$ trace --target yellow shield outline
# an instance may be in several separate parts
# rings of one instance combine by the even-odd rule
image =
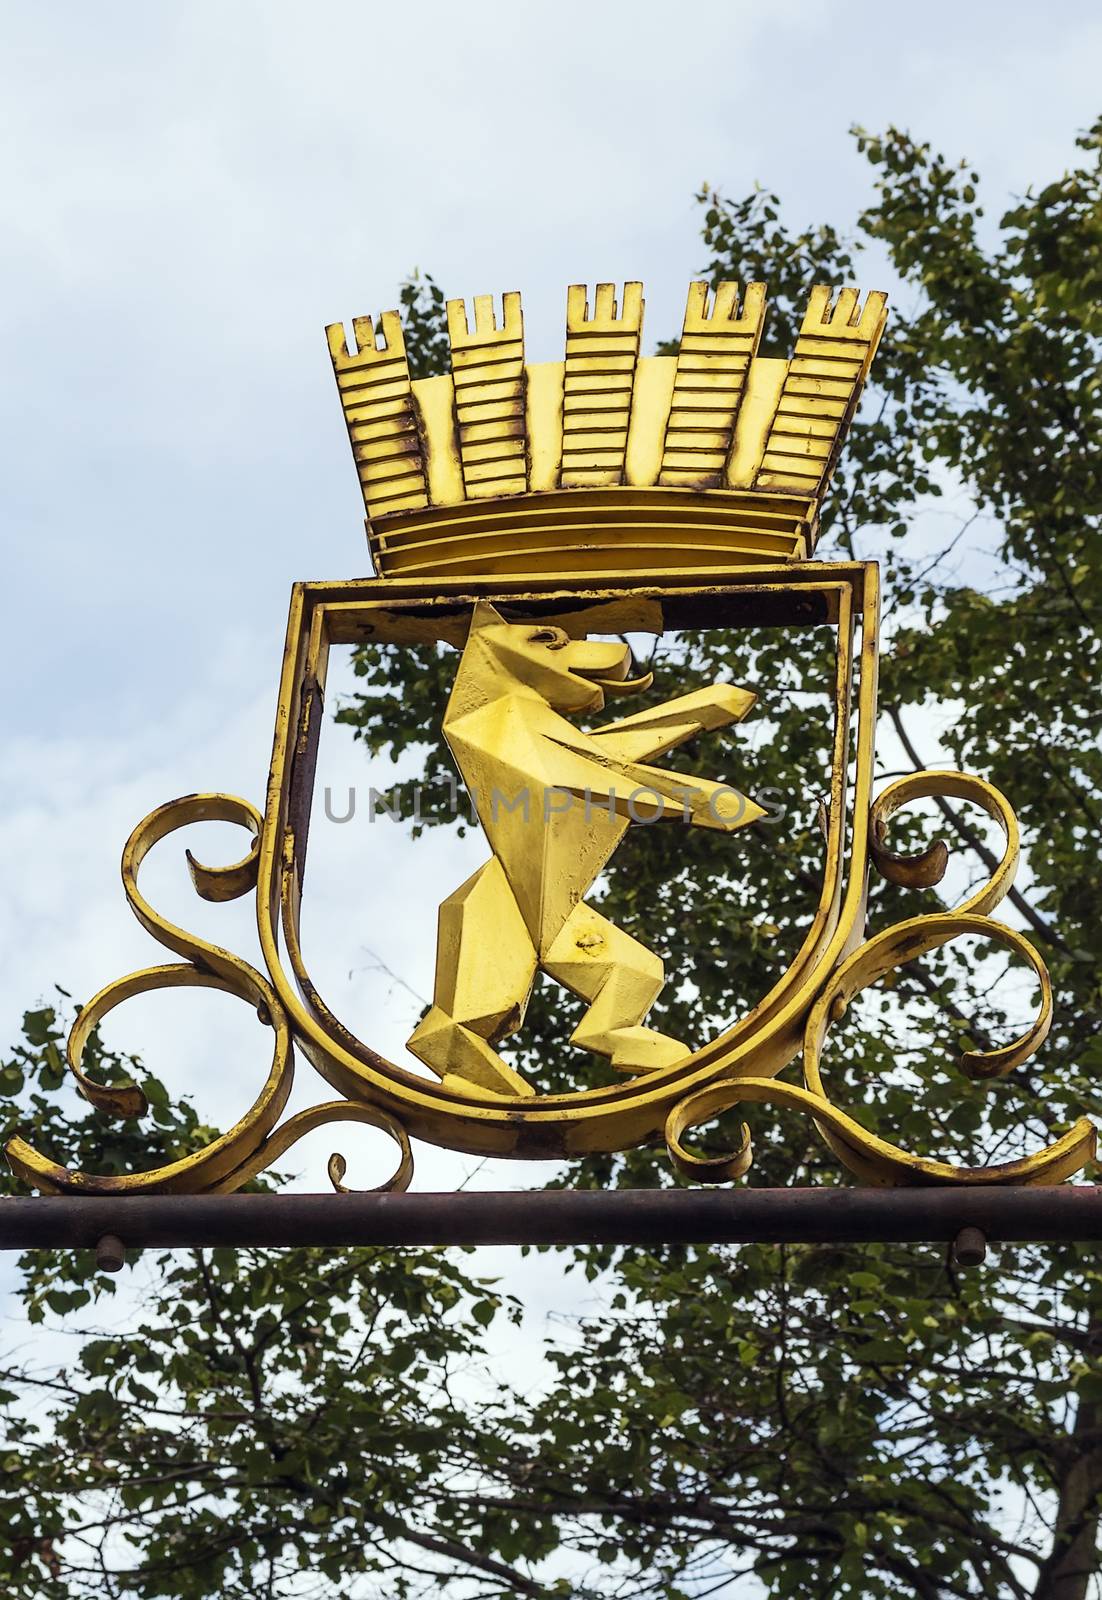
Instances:
[[[799,1052],[805,1022],[824,981],[863,934],[878,648],[878,573],[872,562],[750,568],[740,573],[693,574],[691,583],[673,575],[603,576],[598,588],[587,578],[493,578],[424,582],[394,579],[296,585],[292,597],[265,816],[260,841],[257,910],[263,957],[298,1044],[322,1076],[343,1095],[378,1105],[400,1120],[411,1136],[470,1153],[540,1158],[619,1150],[653,1139],[683,1098],[721,1079],[777,1074]],[[448,619],[463,628],[477,599],[488,599],[567,626],[599,608],[594,631],[615,631],[648,607],[660,606],[665,625],[733,626],[766,616],[780,624],[830,623],[837,629],[833,748],[825,873],[818,908],[801,948],[783,976],[753,1010],[682,1063],[622,1084],[521,1099],[482,1093],[460,1094],[383,1058],[350,1034],[327,1008],[309,978],[299,938],[300,892],[329,649],[332,645],[436,637]],[[850,858],[846,871],[847,767],[856,755]],[[289,973],[279,954],[280,925],[286,942]]]
[[[159,807],[134,828],[122,854],[123,889],[143,928],[180,958],[113,980],[83,1007],[68,1037],[67,1061],[82,1094],[101,1111],[124,1118],[142,1114],[146,1101],[138,1085],[103,1085],[84,1072],[84,1049],[102,1018],[133,995],[181,987],[214,988],[246,1001],[272,1035],[272,1061],[255,1099],[234,1125],[205,1146],[149,1172],[102,1175],[68,1170],[17,1136],[5,1145],[13,1171],[44,1193],[118,1194],[232,1192],[274,1163],[305,1133],[337,1121],[361,1122],[387,1132],[399,1150],[398,1164],[380,1189],[404,1189],[413,1176],[410,1136],[471,1154],[543,1159],[623,1150],[663,1135],[678,1169],[701,1182],[729,1181],[748,1170],[751,1153],[749,1130],[730,1154],[701,1159],[681,1143],[687,1130],[742,1102],[764,1102],[810,1116],[837,1158],[862,1181],[892,1184],[1040,1184],[1060,1182],[1093,1158],[1096,1131],[1083,1117],[1049,1146],[1001,1166],[964,1167],[907,1152],[872,1134],[829,1100],[820,1071],[821,1044],[852,998],[887,972],[956,937],[975,934],[1007,948],[1032,968],[1041,992],[1037,1018],[1016,1041],[994,1050],[964,1052],[960,1069],[975,1079],[1000,1078],[1030,1057],[1046,1037],[1052,1018],[1052,990],[1041,957],[1021,934],[988,915],[1010,888],[1018,858],[1018,828],[1008,801],[983,780],[956,772],[918,772],[896,780],[871,801],[878,656],[878,575],[875,563],[818,563],[691,574],[571,580],[509,577],[426,582],[396,579],[298,584],[292,593],[265,813],[236,796],[214,793],[188,795]],[[627,631],[638,626],[831,623],[835,628],[834,735],[825,870],[819,904],[801,948],[771,991],[743,1018],[684,1060],[627,1081],[559,1094],[507,1097],[474,1090],[464,1093],[389,1062],[345,1030],[313,989],[298,942],[301,889],[329,648],[373,638],[401,643],[448,637],[460,643],[477,600],[486,599],[581,632]],[[1004,852],[987,881],[953,910],[917,915],[864,939],[868,867],[909,887],[935,884],[944,870],[946,849],[938,843],[911,860],[890,854],[883,837],[890,816],[913,800],[944,794],[978,803],[1000,825]],[[148,850],[178,829],[206,819],[240,824],[253,836],[248,854],[228,867],[207,867],[187,855],[196,892],[212,902],[234,899],[255,889],[265,973],[158,914],[137,884]],[[280,1121],[291,1089],[295,1045],[340,1095]],[[803,1049],[803,1087],[776,1076]],[[335,1188],[343,1189],[344,1159],[334,1154],[328,1171]],[[850,761],[855,766],[852,801],[846,791]],[[282,929],[291,972],[280,957]]]

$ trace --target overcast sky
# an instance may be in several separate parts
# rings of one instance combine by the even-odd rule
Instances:
[[[693,195],[703,180],[739,196],[757,181],[778,189],[795,223],[829,220],[846,229],[869,194],[869,174],[846,129],[897,123],[981,168],[991,210],[1072,161],[1074,135],[1097,114],[1102,22],[1090,5],[736,3],[693,9],[657,4],[367,4],[237,1],[3,5],[0,116],[5,228],[0,315],[4,375],[0,437],[7,623],[2,1009],[4,1036],[56,980],[79,996],[159,955],[130,917],[117,882],[117,856],[134,821],[163,800],[199,788],[262,797],[288,589],[294,579],[365,576],[362,510],[321,331],[325,323],[395,304],[396,284],[413,265],[431,270],[451,295],[521,288],[532,357],[559,354],[568,282],[644,278],[652,340],[678,326],[686,283],[702,261]],[[354,827],[331,831],[316,863],[308,918],[319,964],[373,1044],[398,1050],[431,977],[434,904],[478,857],[479,846],[433,840],[410,859]],[[227,1000],[143,1000],[108,1026],[112,1042],[141,1049],[214,1118],[236,1115],[264,1069],[264,1042]],[[149,880],[184,922],[249,949],[248,909],[201,907],[180,888],[176,840]],[[362,887],[350,901],[335,852],[338,832],[359,860]],[[368,778],[355,753],[330,741],[328,776]]]

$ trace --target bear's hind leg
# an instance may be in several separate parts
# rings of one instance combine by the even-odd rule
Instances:
[[[506,1064],[491,1046],[520,1028],[536,973],[536,952],[502,867],[495,856],[440,905],[434,1002],[407,1042],[407,1047],[449,1086],[467,1094],[476,1088],[503,1095],[532,1095],[528,1082]]]
[[[585,903],[578,903],[545,954],[544,969],[558,981],[592,1003],[571,1037],[571,1043],[608,1057],[616,1070],[633,1075],[669,1066],[689,1056],[689,1049],[674,1038],[640,1024],[663,985],[664,975],[661,958]]]

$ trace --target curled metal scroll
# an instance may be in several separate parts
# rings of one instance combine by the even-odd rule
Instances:
[[[694,1155],[683,1143],[685,1132],[740,1104],[755,1101],[811,1114],[826,1143],[846,1168],[867,1183],[894,1185],[941,1183],[974,1184],[1048,1184],[1062,1182],[1093,1158],[1097,1136],[1091,1122],[1082,1117],[1056,1142],[1015,1162],[982,1167],[961,1166],[912,1154],[868,1132],[858,1120],[829,1101],[820,1070],[821,1050],[831,1024],[841,1019],[851,999],[886,974],[959,937],[977,935],[1003,946],[1028,964],[1037,979],[1041,998],[1036,1019],[1017,1039],[996,1050],[963,1052],[958,1064],[966,1076],[979,1080],[1003,1077],[1031,1057],[1047,1037],[1052,1019],[1052,994],[1047,968],[1025,936],[986,915],[1009,891],[1019,857],[1019,831],[1013,811],[1000,792],[978,778],[954,772],[922,772],[894,782],[874,803],[870,816],[874,863],[893,883],[926,887],[943,877],[949,853],[941,841],[909,859],[888,852],[883,842],[887,820],[914,799],[942,796],[974,801],[999,823],[1004,837],[1003,853],[987,881],[955,909],[911,918],[879,933],[857,948],[831,975],[807,1017],[803,1048],[804,1087],[750,1076],[711,1085],[679,1102],[667,1119],[664,1136],[677,1168],[702,1182],[725,1182],[743,1176],[752,1164],[750,1129],[743,1123],[738,1148],[713,1158]]]
[[[138,887],[141,864],[152,847],[177,829],[202,821],[222,821],[245,827],[253,836],[248,854],[232,865],[210,868],[186,853],[194,888],[204,899],[224,903],[256,888],[261,815],[248,801],[226,794],[195,794],[159,807],[134,828],[122,854],[124,893],[140,923],[160,944],[185,959],[136,971],[107,985],[80,1011],[67,1042],[67,1062],[82,1095],[101,1112],[120,1118],[138,1117],[147,1110],[146,1097],[138,1086],[100,1085],[84,1071],[83,1058],[91,1033],[111,1011],[134,996],[166,989],[200,987],[232,995],[247,1002],[272,1033],[272,1055],[267,1077],[252,1105],[230,1129],[202,1149],[144,1173],[97,1175],[69,1169],[45,1156],[20,1136],[9,1140],[5,1151],[14,1172],[44,1193],[230,1192],[249,1182],[313,1129],[338,1120],[367,1123],[387,1133],[398,1146],[399,1163],[381,1189],[405,1189],[412,1174],[412,1158],[406,1133],[391,1115],[369,1105],[339,1101],[311,1107],[278,1126],[293,1082],[293,1047],[287,1015],[268,980],[240,957],[180,928],[155,910]]]
[[[372,1192],[405,1192],[413,1176],[413,1157],[407,1132],[396,1119],[381,1109],[362,1103],[339,1100],[312,1106],[290,1117],[236,1170],[213,1188],[214,1192],[231,1192],[274,1164],[291,1146],[316,1129],[334,1122],[361,1123],[387,1133],[398,1148],[399,1158],[395,1170],[384,1182],[373,1187]],[[342,1181],[346,1171],[346,1161],[342,1154],[335,1152],[328,1159],[328,1174],[336,1192],[350,1192]]]

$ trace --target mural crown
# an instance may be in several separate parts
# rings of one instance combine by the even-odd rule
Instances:
[[[644,305],[640,282],[568,289],[564,361],[526,365],[520,294],[505,293],[498,310],[491,295],[446,302],[451,373],[412,380],[398,312],[354,319],[351,340],[341,323],[327,328],[330,351],[364,498],[370,551],[380,577],[410,578],[561,573],[596,576],[616,570],[705,572],[809,557],[815,548],[823,500],[886,321],[886,295],[815,286],[789,360],[758,355],[767,306],[765,284],[691,283],[677,354],[640,355]]]

